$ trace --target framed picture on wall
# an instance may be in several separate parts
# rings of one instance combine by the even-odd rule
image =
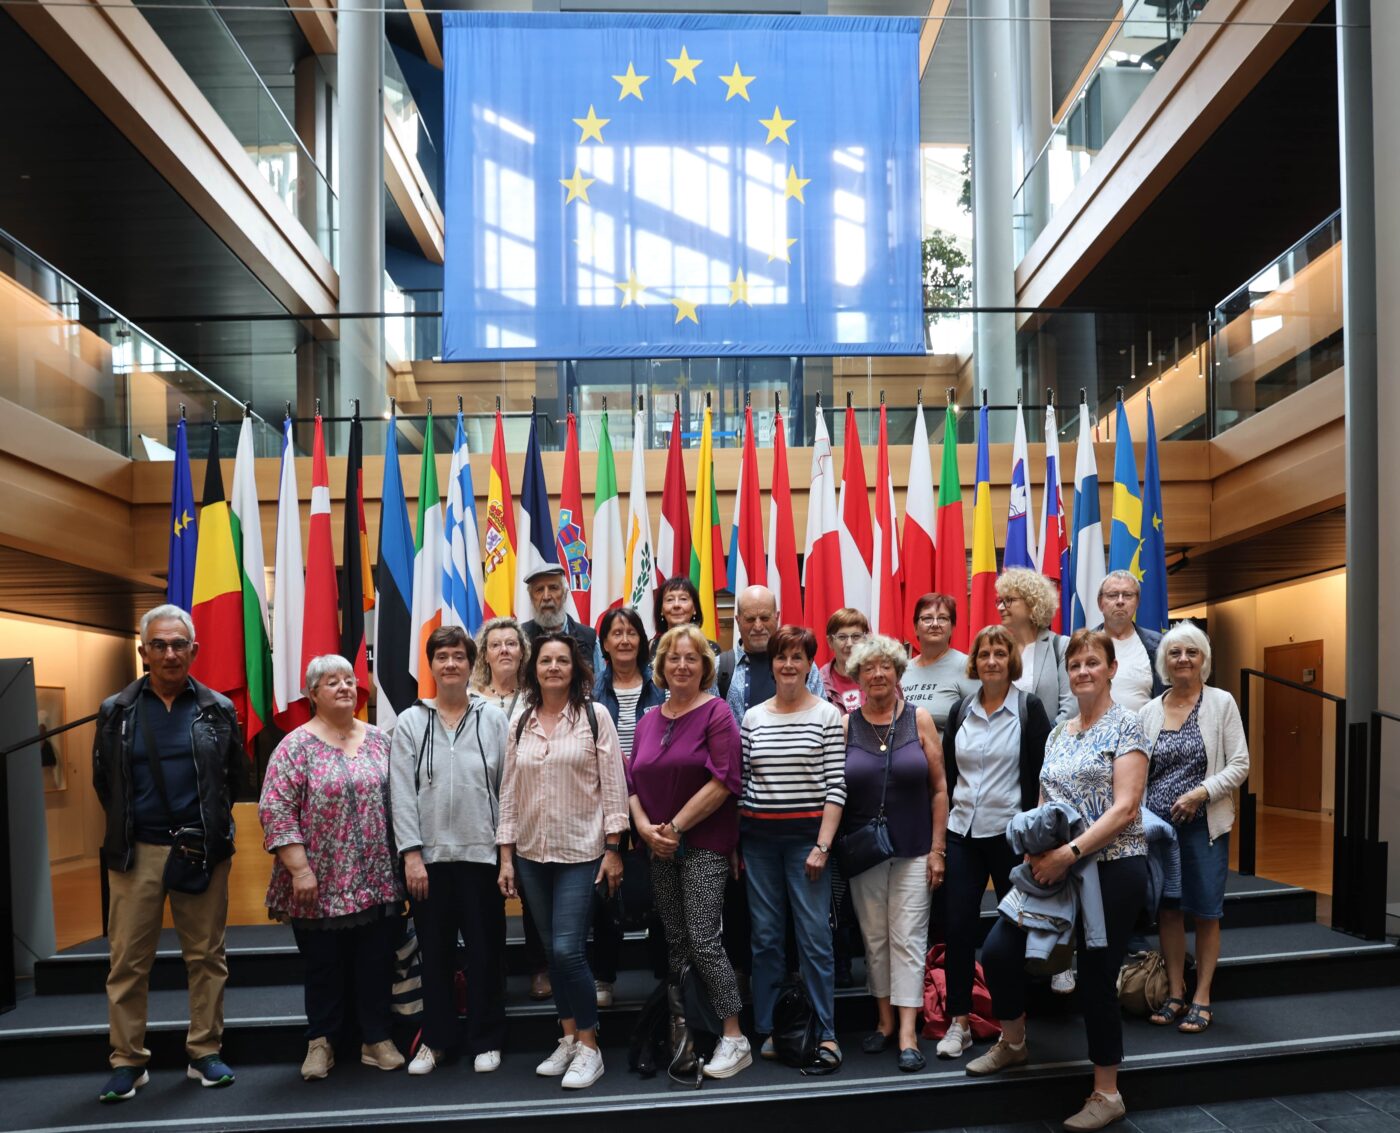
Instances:
[[[60,726],[66,722],[66,691],[64,687],[46,686],[36,686],[36,696],[39,743],[45,792],[63,791],[67,789],[66,769],[67,765],[66,752],[68,734],[64,733],[51,737],[47,735],[48,730]]]

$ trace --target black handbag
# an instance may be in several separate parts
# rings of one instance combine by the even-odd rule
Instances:
[[[780,990],[773,1014],[773,1029],[771,1036],[776,1057],[783,1064],[800,1069],[805,1076],[818,1076],[832,1073],[839,1067],[839,1061],[824,1060],[820,1052],[820,1021],[801,980],[784,984]]]
[[[144,705],[138,708],[144,741],[155,787],[170,823],[172,842],[163,873],[163,885],[167,890],[192,895],[202,894],[208,889],[211,879],[204,830],[199,826],[175,826],[155,740]]]
[[[887,749],[885,760],[879,809],[875,817],[839,838],[835,845],[839,866],[844,877],[850,879],[894,857],[895,853],[887,823],[885,808],[889,775],[893,752]],[[892,721],[891,734],[895,725]],[[887,742],[886,747],[891,748],[891,744]]]

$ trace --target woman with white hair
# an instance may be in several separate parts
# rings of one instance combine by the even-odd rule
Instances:
[[[897,1042],[899,1069],[913,1073],[927,1064],[918,1044],[918,1017],[923,1004],[924,966],[931,892],[944,883],[948,803],[943,752],[933,718],[925,708],[899,698],[900,681],[907,662],[904,648],[890,637],[877,635],[866,639],[852,648],[847,668],[859,681],[864,703],[842,720],[846,735],[846,796],[837,851],[848,877],[865,948],[869,993],[877,1000],[877,1029],[862,1041],[865,1053],[878,1054]],[[884,822],[893,856],[863,868],[849,849],[872,823]]]
[[[1164,694],[1146,703],[1139,716],[1150,759],[1145,805],[1159,817],[1174,824],[1181,853],[1182,897],[1165,899],[1158,913],[1161,946],[1169,977],[1169,997],[1150,1019],[1163,1027],[1174,1024],[1181,1033],[1197,1034],[1212,1024],[1211,986],[1220,951],[1220,926],[1229,855],[1229,834],[1234,818],[1233,792],[1246,781],[1250,767],[1247,741],[1236,702],[1229,692],[1204,684],[1211,671],[1211,645],[1205,633],[1190,622],[1180,622],[1163,636],[1156,655],[1156,672],[1169,686]],[[1197,984],[1189,1005],[1184,998],[1185,914],[1189,912],[1195,920]]]
[[[361,1063],[389,1071],[403,1066],[404,1059],[389,1035],[394,949],[404,895],[398,876],[389,819],[389,776],[391,743],[388,733],[356,719],[356,678],[350,662],[336,654],[313,657],[306,670],[306,691],[315,715],[283,738],[270,758],[258,807],[266,849],[276,855],[265,902],[273,918],[290,923],[305,965],[304,988],[308,1050],[300,1072],[306,1080],[325,1078],[335,1062],[331,1043],[352,1016],[362,1039]]]
[[[1012,568],[1002,572],[996,581],[997,606],[1004,624],[1018,644],[1021,675],[1014,683],[1020,691],[1038,696],[1055,725],[1068,719],[1075,713],[1076,701],[1071,689],[1065,662],[1067,638],[1053,632],[1051,628],[1059,601],[1057,589],[1045,576],[1030,568]]]

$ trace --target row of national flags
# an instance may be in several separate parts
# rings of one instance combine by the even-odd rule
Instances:
[[[601,417],[591,516],[585,516],[577,419],[568,413],[558,520],[552,512],[535,415],[531,419],[519,497],[512,494],[502,415],[496,414],[483,516],[479,516],[463,414],[458,411],[445,494],[438,479],[433,416],[428,413],[414,522],[410,516],[399,460],[397,417],[388,420],[376,564],[372,569],[364,503],[362,423],[350,424],[340,574],[332,547],[330,490],[322,418],[314,418],[311,503],[304,555],[292,420],[284,420],[271,605],[267,596],[250,421],[245,419],[237,446],[231,498],[225,492],[215,424],[198,515],[193,500],[185,421],[177,424],[167,600],[192,612],[201,644],[192,674],[234,700],[249,743],[269,723],[287,731],[310,718],[301,679],[312,656],[337,652],[350,660],[360,681],[362,714],[371,684],[367,629],[372,617],[378,723],[387,727],[416,699],[436,692],[425,651],[427,636],[440,625],[459,625],[472,634],[495,615],[532,616],[526,580],[538,568],[557,564],[567,576],[569,615],[596,628],[613,607],[632,605],[653,634],[655,592],[669,577],[687,576],[699,592],[704,633],[717,641],[716,591],[765,584],[776,594],[780,620],[822,628],[833,610],[847,605],[865,611],[875,632],[911,641],[914,609],[920,596],[934,590],[960,600],[952,645],[965,650],[978,629],[1001,620],[994,600],[998,561],[992,509],[987,406],[978,408],[969,573],[959,472],[956,409],[945,412],[937,486],[923,405],[916,407],[902,527],[896,509],[884,398],[879,409],[873,512],[854,408],[847,406],[839,488],[825,413],[817,406],[803,560],[799,566],[782,414],[774,415],[766,534],[753,410],[748,407],[726,556],[714,472],[712,410],[704,408],[693,503],[687,486],[680,410],[673,414],[659,522],[653,527],[647,495],[644,445],[634,445],[625,514],[606,412]],[[1055,583],[1062,597],[1052,628],[1057,632],[1102,625],[1096,593],[1107,571],[1129,569],[1142,585],[1138,624],[1164,631],[1168,616],[1161,487],[1155,421],[1148,396],[1145,476],[1140,483],[1126,409],[1117,403],[1111,525],[1105,559],[1093,431],[1087,405],[1079,406],[1071,531],[1067,532],[1055,408],[1046,407],[1042,503],[1038,528],[1032,526],[1032,477],[1023,416],[1018,409],[1001,566],[1036,568]],[[634,438],[645,437],[646,414],[636,410]],[[829,656],[819,631],[819,659]]]

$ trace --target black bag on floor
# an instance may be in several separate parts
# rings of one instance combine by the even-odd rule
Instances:
[[[693,966],[687,963],[682,966],[677,984],[668,987],[668,1006],[673,1024],[678,1021],[680,1025],[672,1027],[673,1051],[667,1073],[673,1081],[698,1089],[703,1083],[703,1070],[705,1062],[723,1029],[723,1024],[714,1011],[703,983]],[[675,1019],[679,1007],[679,1020]]]
[[[647,1079],[654,1078],[660,1065],[669,1064],[671,1060],[669,985],[663,979],[644,1002],[631,1037],[628,1059],[629,1069]]]
[[[773,1031],[771,1037],[777,1059],[786,1065],[797,1068],[806,1076],[826,1075],[835,1072],[839,1064],[825,1061],[819,1052],[821,1035],[820,1021],[801,980],[784,984],[780,989],[773,1015]]]

